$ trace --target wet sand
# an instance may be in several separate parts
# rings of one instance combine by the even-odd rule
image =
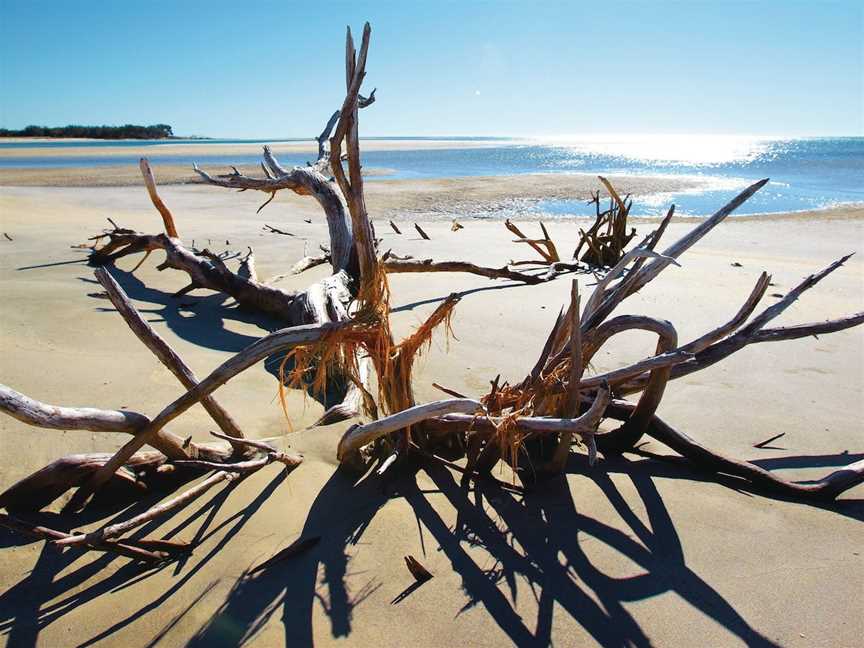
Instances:
[[[85,146],[46,147],[42,146],[22,147],[0,147],[0,159],[7,157],[37,157],[45,155],[62,157],[91,156],[96,155],[106,157],[137,155],[144,156],[149,155],[186,156],[201,153],[207,155],[247,155],[260,153],[263,143],[211,143],[203,140],[197,144],[177,143],[167,140],[155,144],[126,139],[121,147],[108,140],[41,140],[40,141],[60,142],[74,141],[89,144]],[[363,151],[408,150],[425,149],[494,147],[511,145],[519,142],[515,140],[462,140],[458,139],[410,140],[361,139]],[[310,139],[305,141],[275,142],[269,144],[274,154],[308,152],[317,154],[317,141]],[[25,138],[0,139],[12,143],[27,143]]]
[[[295,431],[282,442],[307,458],[287,479],[270,466],[232,489],[211,494],[146,530],[148,535],[201,542],[190,559],[155,572],[95,554],[63,553],[2,533],[0,541],[0,640],[9,645],[235,645],[245,639],[262,646],[325,644],[400,646],[405,645],[600,644],[713,645],[853,646],[864,636],[864,559],[861,547],[864,486],[851,490],[833,507],[821,508],[758,496],[702,477],[679,464],[630,456],[588,468],[581,454],[573,457],[564,489],[551,488],[523,497],[503,491],[467,492],[458,487],[459,474],[432,466],[413,479],[387,483],[336,472],[335,445],[348,424],[305,430],[323,408],[293,392],[288,400]],[[81,251],[69,248],[104,227],[108,215],[123,226],[155,232],[160,221],[141,188],[2,187],[0,196],[0,245],[2,382],[31,396],[55,404],[135,409],[152,415],[182,392],[176,380],[152,357],[98,293]],[[816,478],[864,456],[864,328],[811,339],[751,346],[718,365],[668,385],[660,415],[709,446],[800,479]],[[864,213],[845,209],[806,214],[729,219],[627,304],[626,312],[670,318],[686,342],[734,315],[763,269],[771,271],[778,295],[848,251],[859,254],[791,307],[777,325],[823,320],[860,311],[864,302]],[[569,277],[535,287],[462,275],[391,276],[393,319],[397,336],[410,332],[449,292],[462,292],[449,345],[439,335],[417,368],[415,384],[419,402],[439,398],[433,380],[474,397],[497,375],[517,381],[530,369],[569,290]],[[277,275],[327,237],[323,219],[312,201],[285,193],[258,215],[261,196],[198,186],[173,185],[160,192],[174,212],[181,235],[219,250],[255,248],[260,277]],[[157,272],[153,257],[133,276],[127,273],[138,259],[123,260],[116,275],[137,306],[201,377],[277,324],[240,311],[227,299],[201,291],[176,301],[169,296],[186,282],[176,271]],[[467,259],[490,266],[530,256],[500,223],[469,220],[454,234],[446,222],[422,220],[431,242],[409,233],[398,236],[380,221],[381,247],[420,258]],[[122,435],[41,430],[1,417],[2,488],[65,453],[114,450],[126,440]],[[264,438],[286,433],[272,373],[259,364],[215,393],[250,436]],[[404,208],[418,212],[462,186],[370,181],[369,208],[378,219]],[[651,336],[632,334],[595,357],[594,370],[606,371],[654,350]],[[316,538],[319,545],[261,574],[247,571],[299,538]],[[204,441],[213,425],[198,406],[172,424],[174,433]],[[578,223],[553,222],[548,226],[561,251],[574,247]],[[436,577],[414,589],[404,556],[417,557]],[[320,267],[277,285],[300,288],[327,273]],[[506,200],[504,179],[498,193],[483,180],[473,179],[486,201]],[[127,513],[105,509],[89,514],[86,529]],[[665,237],[671,242],[690,224],[677,220]],[[786,434],[764,450],[752,445],[781,432]],[[264,223],[291,232],[293,236],[267,234]],[[651,221],[635,221],[641,235],[650,229]],[[586,294],[594,279],[581,276]],[[647,450],[667,452],[653,441]]]
[[[542,199],[562,199],[589,200],[598,183],[596,176],[588,174],[528,174],[505,176],[399,180],[387,179],[388,169],[367,169],[366,201],[371,213],[383,220],[400,220],[470,218],[478,215],[487,218],[517,217]],[[0,186],[16,187],[15,191],[20,192],[22,187],[39,187],[24,193],[35,196],[56,191],[64,187],[129,187],[128,196],[134,197],[141,185],[140,172],[134,164],[100,167],[19,169],[0,169]],[[635,199],[645,195],[697,188],[703,180],[652,176],[626,177],[610,176],[610,180],[623,195],[632,194]],[[159,164],[154,168],[160,186],[177,185],[201,185],[200,179],[188,166]],[[263,176],[258,166],[242,166],[238,169],[243,173],[259,177]],[[246,196],[261,204],[270,196],[258,192],[246,192]],[[197,190],[192,186],[177,191],[182,196],[197,196]],[[272,204],[289,201],[293,196],[281,191]],[[208,172],[216,174],[225,170],[204,167]],[[269,207],[263,214],[272,214],[274,210]]]

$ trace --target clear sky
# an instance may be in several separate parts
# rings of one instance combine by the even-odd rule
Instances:
[[[554,135],[596,133],[722,133],[792,135],[864,135],[864,3],[811,1],[711,2],[504,2],[439,2],[412,0],[388,2],[193,0],[127,2],[0,0],[0,126],[13,129],[29,125],[170,123],[176,134],[248,138],[304,137],[317,133],[344,93],[344,28],[349,23],[359,34],[364,19],[372,22],[373,34],[365,90],[378,87],[378,102],[361,116],[361,135]]]

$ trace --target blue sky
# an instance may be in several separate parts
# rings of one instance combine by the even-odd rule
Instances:
[[[192,0],[171,2],[51,2],[0,0],[0,127],[19,128],[28,125],[170,123],[177,134],[222,137],[304,137],[316,133],[340,102],[344,86],[344,28],[349,23],[358,33],[368,18],[373,28],[366,90],[378,86],[378,102],[361,116],[361,135],[556,135],[594,133],[716,133],[792,135],[863,135],[864,127],[864,5],[860,2],[551,2],[329,2]]]

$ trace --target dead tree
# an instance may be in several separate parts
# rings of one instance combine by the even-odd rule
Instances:
[[[587,231],[580,229],[580,240],[573,255],[573,260],[580,260],[593,267],[610,267],[617,263],[623,255],[626,247],[635,235],[635,229],[627,230],[627,219],[633,202],[628,195],[622,198],[607,179],[601,176],[599,178],[610,195],[609,207],[601,212],[599,190],[593,194],[589,205],[594,204],[596,208],[595,221]],[[587,249],[580,257],[583,246]]]
[[[830,499],[864,479],[864,462],[857,462],[810,485],[787,482],[756,466],[717,454],[662,422],[655,413],[669,381],[704,368],[753,343],[799,338],[832,332],[864,323],[864,313],[833,321],[782,328],[766,327],[804,292],[842,265],[848,256],[806,279],[782,299],[752,318],[771,278],[764,273],[738,312],[729,321],[688,344],[680,344],[674,326],[668,321],[637,315],[609,316],[625,299],[648,284],[766,183],[766,179],[753,185],[661,253],[656,249],[675,209],[638,245],[622,256],[623,244],[611,244],[619,258],[583,304],[576,281],[571,284],[569,304],[559,315],[536,362],[519,384],[494,382],[490,391],[473,399],[444,388],[450,399],[417,405],[412,390],[412,364],[439,325],[446,329],[459,297],[452,295],[411,335],[397,343],[390,330],[388,272],[462,272],[534,283],[555,278],[560,258],[544,226],[542,239],[529,239],[509,223],[517,237],[541,253],[551,270],[540,276],[505,268],[484,268],[462,261],[444,262],[401,260],[379,255],[365,204],[358,135],[359,110],[373,104],[375,92],[361,97],[371,30],[366,24],[358,53],[349,30],[346,47],[346,97],[317,139],[319,156],[315,164],[286,170],[265,147],[262,178],[233,173],[215,176],[195,167],[204,182],[225,188],[261,191],[270,197],[284,189],[316,199],[328,224],[330,276],[300,292],[286,292],[258,280],[251,249],[234,272],[223,256],[183,245],[173,214],[159,197],[153,173],[145,160],[140,163],[146,187],[163,223],[163,233],[145,234],[116,226],[92,239],[91,261],[109,298],[134,332],[177,377],[187,391],[152,418],[142,413],[50,406],[0,385],[0,410],[31,425],[45,428],[124,432],[133,437],[114,455],[82,455],[61,458],[1,493],[0,506],[10,509],[37,509],[77,487],[66,508],[77,511],[96,490],[131,484],[146,486],[166,474],[211,475],[198,485],[134,518],[87,534],[62,534],[6,517],[0,523],[62,544],[157,559],[167,556],[116,538],[130,530],[194,499],[217,484],[230,482],[274,462],[293,468],[301,459],[280,452],[267,442],[246,439],[235,420],[215,401],[214,392],[233,377],[274,353],[286,354],[280,386],[325,388],[336,377],[351,385],[344,402],[325,412],[322,423],[362,415],[370,421],[349,426],[335,451],[340,462],[380,461],[379,473],[406,456],[434,457],[443,446],[467,454],[466,477],[481,478],[501,459],[509,463],[525,481],[562,471],[574,444],[584,445],[592,466],[598,454],[631,451],[643,435],[653,436],[708,472],[738,476],[754,485],[797,497]],[[203,289],[227,293],[243,306],[279,317],[287,326],[260,339],[199,380],[172,349],[142,319],[106,269],[118,258],[143,253],[142,263],[155,249],[165,255],[158,268],[185,272],[190,283],[177,294]],[[638,362],[600,375],[589,372],[591,359],[611,337],[632,329],[652,331],[659,338],[654,352]],[[165,427],[196,403],[202,404],[222,431],[219,444],[196,444],[176,437]],[[628,207],[605,181],[616,204],[610,228],[620,242]],[[598,431],[604,417],[623,422],[611,433]],[[636,404],[622,399],[627,394],[641,394]]]

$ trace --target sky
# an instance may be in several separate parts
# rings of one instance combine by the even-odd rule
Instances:
[[[27,125],[169,123],[177,135],[241,138],[308,137],[320,131],[328,116],[341,104],[344,91],[344,33],[349,24],[359,37],[365,19],[373,25],[365,91],[377,86],[377,102],[361,113],[361,136],[551,136],[618,133],[782,135],[864,135],[864,3],[808,1],[700,2],[461,1],[339,2],[185,0],[132,2],[0,0],[0,127],[19,129]]]

